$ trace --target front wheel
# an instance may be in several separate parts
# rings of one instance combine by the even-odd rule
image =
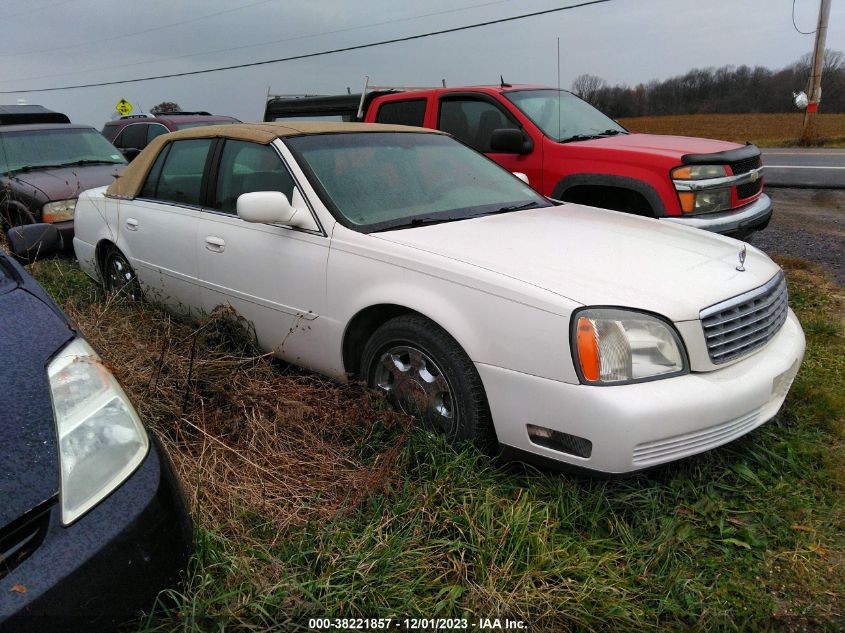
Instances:
[[[381,390],[394,407],[413,417],[427,429],[444,434],[450,441],[473,440],[486,444],[494,438],[489,409],[480,378],[472,362],[456,341],[447,332],[425,317],[409,314],[391,319],[376,330],[365,347],[362,357],[361,373],[370,386]]]
[[[106,254],[103,267],[105,286],[108,292],[124,296],[135,302],[141,299],[140,287],[134,271],[123,253],[114,246]]]

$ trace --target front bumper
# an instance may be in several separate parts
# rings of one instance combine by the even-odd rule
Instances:
[[[733,236],[744,236],[754,231],[761,230],[767,226],[771,218],[772,212],[771,200],[768,195],[762,193],[757,200],[744,206],[721,212],[695,216],[674,216],[661,218],[661,220],[675,222],[684,225]]]
[[[165,453],[154,440],[147,456],[138,469],[106,499],[70,527],[62,527],[59,503],[45,510],[43,540],[33,553],[0,580],[0,630],[19,631],[104,631],[151,608],[158,593],[175,585],[186,566],[192,545],[192,527],[179,486]]]
[[[717,370],[635,384],[604,387],[568,384],[482,364],[476,364],[487,394],[498,440],[505,450],[563,463],[576,468],[607,473],[623,473],[637,471],[705,451],[740,437],[775,416],[782,404],[803,358],[805,339],[798,320],[790,310],[786,321],[778,334],[763,348],[737,363]],[[533,443],[528,434],[528,423],[589,440],[593,444],[590,457],[579,457]]]

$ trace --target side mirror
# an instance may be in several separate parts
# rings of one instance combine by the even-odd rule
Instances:
[[[528,177],[525,173],[519,172],[512,172],[515,177],[516,177],[525,183],[530,185]]]
[[[518,129],[509,128],[507,129],[497,129],[492,132],[491,139],[491,152],[504,153],[527,154],[533,150],[533,142],[525,135],[523,131]]]
[[[7,234],[9,245],[12,252],[20,261],[31,262],[39,258],[48,257],[57,253],[63,249],[63,241],[57,228],[53,224],[39,223],[12,227]]]
[[[140,154],[141,150],[136,148],[120,148],[119,150],[127,160],[130,162]]]
[[[275,191],[261,191],[241,194],[237,199],[236,206],[238,216],[246,222],[272,224],[276,223],[283,224],[288,224],[296,212],[285,194]]]

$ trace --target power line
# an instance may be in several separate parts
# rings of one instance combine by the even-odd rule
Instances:
[[[808,32],[801,31],[798,27],[795,18],[795,10],[796,0],[793,0],[792,11],[792,22],[795,29],[798,33],[808,35],[813,34],[817,31],[815,30]]]
[[[484,7],[512,2],[516,0],[496,0],[488,2],[464,6],[446,10],[362,25],[268,41],[253,44],[217,49],[184,55],[152,59],[126,64],[101,66],[75,71],[48,74],[29,77],[18,77],[14,81],[27,81],[46,78],[63,77],[75,74],[82,74],[98,70],[112,70],[154,63],[159,63],[174,60],[259,47],[273,44],[277,44],[352,31],[410,21]],[[0,80],[0,83],[8,83],[8,80]]]
[[[0,94],[34,93],[127,84],[153,80],[190,76],[258,66],[317,57],[344,52],[359,50],[457,32],[539,16],[608,2],[612,0],[591,0],[586,2],[493,20],[457,27],[375,42],[286,57],[192,71],[114,81],[45,88],[0,91]]]
[[[28,55],[53,52],[86,47],[94,44],[118,40],[124,40],[129,37],[146,34],[157,31],[169,29],[177,26],[246,9],[276,1],[277,0],[260,0],[256,2],[195,17],[180,21],[170,22],[164,25],[149,28],[134,32],[126,33],[96,40],[87,40],[83,42],[53,48],[24,51],[18,51],[7,53],[0,53],[0,58],[13,56]]]
[[[60,5],[65,5],[79,0],[59,0],[59,1],[44,5],[42,5],[14,13],[7,14],[3,14],[3,21],[7,20],[10,18],[38,12]]]

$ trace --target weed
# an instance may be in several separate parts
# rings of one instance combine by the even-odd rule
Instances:
[[[591,479],[498,462],[469,446],[456,449],[423,431],[412,430],[360,385],[342,387],[304,372],[285,372],[253,348],[242,327],[219,314],[199,326],[178,322],[152,306],[105,300],[69,261],[39,264],[33,269],[100,349],[155,432],[163,438],[196,508],[198,549],[185,585],[169,592],[137,626],[142,631],[307,630],[308,617],[507,617],[525,620],[536,631],[695,629],[835,629],[845,626],[845,475],[843,464],[845,368],[841,291],[812,266],[796,260],[780,260],[788,275],[791,301],[806,329],[807,356],[782,413],[748,435],[721,448],[647,472],[617,480]]]

